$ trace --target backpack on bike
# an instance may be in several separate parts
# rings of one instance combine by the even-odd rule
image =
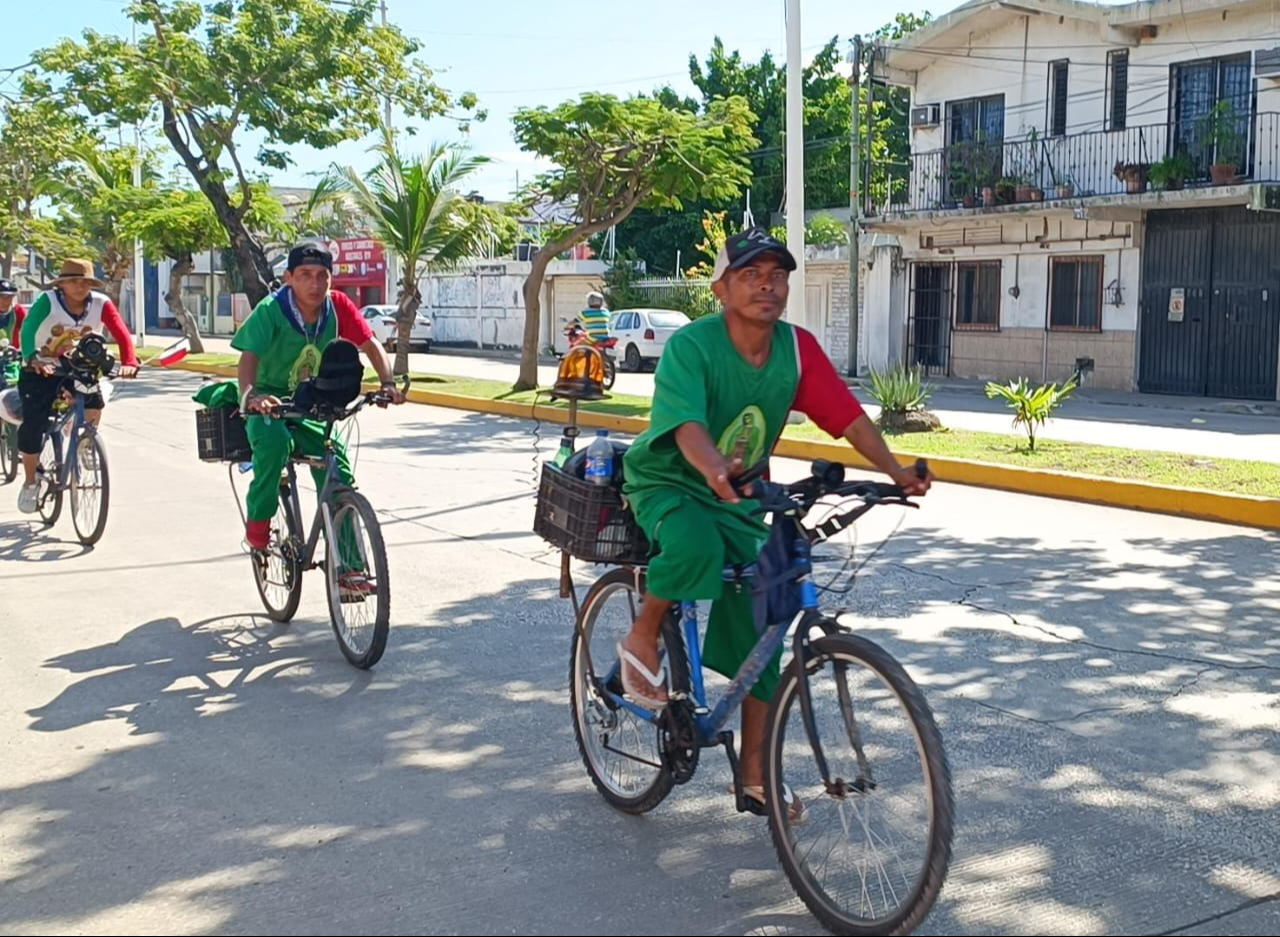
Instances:
[[[316,407],[339,408],[346,407],[361,394],[364,371],[356,345],[344,339],[335,339],[324,348],[316,377],[297,386],[294,395],[295,404],[302,410],[310,410]]]
[[[776,517],[771,526],[769,535],[757,559],[758,571],[752,582],[752,599],[755,625],[758,633],[763,633],[768,627],[785,622],[790,622],[801,609],[802,601],[794,583],[796,576],[792,568],[792,549],[797,533],[796,525],[786,518]]]

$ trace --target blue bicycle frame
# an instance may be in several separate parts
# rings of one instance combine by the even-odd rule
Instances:
[[[719,744],[721,731],[755,685],[766,668],[781,648],[792,625],[813,614],[818,608],[818,589],[808,577],[812,572],[810,542],[802,535],[794,538],[791,557],[791,575],[799,592],[801,609],[791,620],[770,625],[762,635],[730,683],[723,696],[712,711],[708,706],[702,670],[702,649],[699,639],[696,602],[680,602],[681,627],[688,659],[699,744],[705,748]],[[600,690],[610,701],[656,726],[661,723],[661,714],[631,701],[609,689],[621,665],[617,661],[608,675],[601,681]],[[740,573],[735,567],[726,567],[724,580],[732,582]],[[745,575],[755,572],[753,565],[741,571]],[[779,518],[778,523],[796,523],[790,518]]]
[[[52,417],[46,430],[46,436],[52,438],[56,457],[59,463],[53,486],[60,491],[69,488],[70,473],[74,471],[78,481],[80,470],[79,459],[73,457],[78,450],[80,438],[87,430],[85,394],[74,386],[72,379],[72,402],[70,408]],[[72,423],[67,452],[63,453],[61,448],[63,431],[68,421]]]

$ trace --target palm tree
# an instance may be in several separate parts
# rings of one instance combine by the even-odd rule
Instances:
[[[459,184],[488,161],[486,157],[470,155],[462,148],[446,144],[433,144],[425,154],[410,160],[396,148],[390,129],[384,128],[382,141],[374,147],[380,162],[363,177],[351,167],[334,167],[337,175],[371,225],[371,231],[397,259],[400,278],[398,283],[397,342],[394,373],[407,375],[410,332],[422,299],[417,284],[428,268],[449,269],[483,253],[491,229],[489,214],[459,195]]]

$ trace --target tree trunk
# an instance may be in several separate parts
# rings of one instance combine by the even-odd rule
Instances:
[[[559,253],[553,246],[534,255],[530,273],[523,286],[523,296],[525,307],[525,325],[519,376],[512,390],[519,391],[535,390],[538,385],[538,366],[540,327],[540,294],[546,270],[550,263]]]
[[[513,388],[517,392],[537,389],[537,376],[540,324],[540,292],[547,268],[557,256],[581,242],[627,219],[641,201],[649,195],[649,189],[632,192],[619,210],[594,221],[580,223],[560,240],[539,250],[532,260],[531,270],[523,287],[526,316],[519,376]]]
[[[412,327],[416,319],[416,314],[421,304],[421,295],[416,284],[407,277],[402,283],[398,299],[396,352],[393,367],[393,374],[398,377],[409,373],[409,356]]]
[[[202,353],[204,348],[194,316],[186,309],[182,296],[182,279],[194,269],[193,255],[189,253],[179,257],[172,258],[175,262],[171,269],[169,290],[164,297],[180,326],[184,335],[189,340],[191,353]]]
[[[220,223],[228,235],[250,306],[254,307],[267,295],[273,273],[265,251],[248,230],[243,221],[243,212],[247,210],[247,199],[238,207],[232,205],[226,188],[222,181],[222,172],[216,164],[194,153],[186,140],[173,101],[162,100],[164,134],[180,157],[202,192],[209,200]]]

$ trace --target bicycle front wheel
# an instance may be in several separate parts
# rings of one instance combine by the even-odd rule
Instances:
[[[73,523],[80,541],[86,545],[93,545],[101,538],[105,530],[109,504],[109,472],[106,451],[100,436],[95,432],[85,432],[79,439],[75,461],[70,471],[71,487],[70,495]]]
[[[791,661],[773,698],[769,718],[765,781],[773,841],[787,876],[804,903],[823,925],[837,935],[908,935],[927,917],[943,885],[950,862],[954,812],[950,772],[940,734],[921,691],[893,657],[873,642],[841,632],[814,640],[807,668],[814,725],[833,781],[842,780],[841,790],[825,788],[802,715],[799,662]],[[789,790],[805,806],[797,819],[781,794]]]
[[[277,622],[289,622],[296,613],[302,595],[302,573],[301,556],[303,541],[300,522],[294,511],[289,486],[282,483],[279,491],[277,513],[272,522],[269,543],[266,551],[250,551],[256,587],[270,619]]]
[[[329,606],[333,628],[344,656],[356,667],[367,669],[375,665],[383,655],[389,635],[389,578],[386,551],[376,514],[366,498],[353,490],[342,490],[336,496],[326,518],[326,567]]]

